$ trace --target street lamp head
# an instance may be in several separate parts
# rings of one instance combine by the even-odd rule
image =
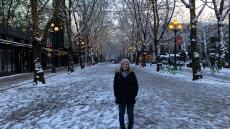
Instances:
[[[182,25],[179,24],[178,26],[178,30],[182,30],[183,29]]]
[[[174,29],[174,25],[170,24],[169,27],[170,30],[173,30]]]
[[[132,51],[132,47],[130,47],[129,50]]]
[[[58,27],[54,27],[54,31],[56,32],[60,30],[59,29]]]
[[[178,20],[174,20],[173,23],[175,26],[178,25]]]

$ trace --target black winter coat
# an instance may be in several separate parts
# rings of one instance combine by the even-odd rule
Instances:
[[[124,78],[121,72],[117,72],[115,75],[114,80],[114,93],[116,100],[115,102],[118,104],[135,104],[135,97],[137,96],[138,90],[138,83],[134,72],[131,72]]]

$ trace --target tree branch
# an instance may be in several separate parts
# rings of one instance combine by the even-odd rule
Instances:
[[[187,7],[185,8],[190,8],[191,6],[189,3],[184,0],[181,0],[181,2]]]
[[[207,0],[205,0],[204,4],[203,5],[203,6],[199,12],[196,17],[197,20],[203,11],[206,5]]]

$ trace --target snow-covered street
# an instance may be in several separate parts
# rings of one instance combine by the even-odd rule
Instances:
[[[99,64],[82,70],[78,69],[72,74],[63,73],[52,77],[46,80],[47,84],[34,85],[31,83],[6,90],[0,91],[0,128],[3,129],[86,129],[119,129],[118,114],[118,106],[114,103],[113,88],[113,81],[115,69],[120,65],[112,64]],[[209,83],[213,81],[206,79],[201,82],[193,82],[187,79],[179,79],[175,77],[152,72],[150,70],[134,68],[139,84],[139,91],[134,111],[135,116],[134,129],[230,129],[230,84],[226,82]],[[26,82],[20,82],[23,84]]]

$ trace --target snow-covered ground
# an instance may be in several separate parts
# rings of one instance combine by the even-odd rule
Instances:
[[[96,129],[113,128],[117,128],[118,123],[117,118],[117,108],[114,102],[112,87],[112,83],[113,75],[110,70],[111,66],[104,69],[100,66],[92,67],[82,70],[76,69],[76,73],[70,74],[64,73],[50,78],[46,80],[47,84],[40,84],[36,86],[31,83],[5,91],[0,93],[0,129],[6,129],[10,128],[17,129],[63,129],[67,128],[78,129]]]
[[[173,77],[175,79],[180,80],[184,80],[195,83],[200,83],[209,84],[217,86],[226,86],[230,87],[230,69],[224,69],[218,72],[221,72],[219,73],[214,74],[216,75],[211,74],[211,73],[210,69],[206,68],[207,69],[202,69],[203,79],[196,81],[192,81],[192,70],[191,68],[183,67],[182,66],[181,71],[177,71],[177,73],[173,74],[167,71],[164,71],[156,72],[156,66],[154,65],[150,66],[150,65],[145,66],[147,67],[142,67],[134,65],[131,66],[138,69],[139,69],[146,72],[150,73],[154,75],[166,76]]]
[[[0,128],[3,129],[86,129],[119,129],[118,116],[118,106],[114,103],[113,88],[113,84],[114,70],[120,65],[108,64],[100,64],[81,70],[76,68],[75,73],[70,74],[64,73],[51,77],[46,80],[47,84],[34,85],[31,83],[20,82],[25,85],[6,90],[0,92]],[[225,82],[210,83],[210,80],[198,82],[192,82],[190,77],[185,77],[180,79],[176,76],[164,73],[155,73],[150,66],[143,69],[133,66],[139,82],[139,93],[137,98],[137,102],[135,106],[135,122],[134,129],[230,129],[230,86]]]

